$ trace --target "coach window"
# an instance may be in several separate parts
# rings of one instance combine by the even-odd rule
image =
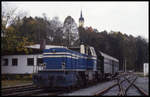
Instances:
[[[12,58],[12,66],[17,66],[18,64],[18,59],[14,58],[13,60]]]
[[[37,58],[37,65],[40,66],[40,64],[44,63],[43,62],[43,58]]]
[[[90,55],[92,55],[90,48],[88,48],[88,55],[92,56]]]
[[[3,59],[3,66],[8,66],[8,59],[4,58],[6,59]]]
[[[27,65],[29,66],[33,66],[34,64],[34,58],[28,58],[27,61]]]

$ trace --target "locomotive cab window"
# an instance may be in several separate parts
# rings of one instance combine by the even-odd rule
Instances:
[[[90,48],[88,48],[88,55],[92,56],[92,54]]]
[[[95,51],[93,47],[90,47],[90,51],[92,56],[96,56],[96,55]]]

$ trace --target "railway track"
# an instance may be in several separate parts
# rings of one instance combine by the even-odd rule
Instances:
[[[128,96],[130,93],[129,92],[132,92],[133,95],[132,96],[138,95],[147,96],[148,96],[148,93],[147,93],[133,83],[136,81],[137,77],[138,76],[132,75],[123,75],[125,76],[120,76],[117,78],[117,82],[107,88],[105,88],[105,89],[101,91],[97,91],[94,95],[96,96],[100,96],[104,95],[102,96],[107,96],[111,95],[112,97],[112,95],[117,96]],[[134,91],[132,91],[131,90],[131,86],[132,88],[132,90],[134,89]]]
[[[49,89],[36,87],[35,85],[31,84],[27,85],[17,86],[14,87],[2,88],[2,96],[56,96],[64,92],[65,92],[65,91],[61,89],[62,90],[58,89]]]
[[[148,92],[147,94],[143,89],[140,88],[136,85],[126,78],[126,80],[134,86],[142,96],[148,96]]]
[[[14,87],[2,88],[2,96],[16,96],[27,95],[41,91],[43,90],[39,88],[32,84],[29,84],[27,85],[16,86]]]
[[[122,91],[122,87],[119,85],[125,81],[125,79],[121,80],[123,81],[118,82],[119,80],[117,78],[117,82],[110,86],[111,87],[105,88],[105,89],[101,91],[97,91],[95,94],[95,96],[104,95],[108,95],[106,94],[111,92],[108,91],[113,91],[114,94],[114,92],[115,91],[117,90],[118,91],[120,87],[121,92],[120,90],[120,94]],[[116,92],[115,94],[118,95]],[[111,94],[112,94],[112,93],[111,93]]]
[[[25,89],[31,87],[29,88],[34,87],[36,87],[32,84],[26,84],[28,85],[23,85],[11,87],[3,88],[2,89],[3,94],[5,92],[9,92],[18,91],[22,89]]]
[[[111,95],[112,97],[112,95],[119,96],[127,96],[129,95],[130,97],[131,93],[129,92],[134,92],[134,95],[131,96],[137,95],[148,96],[148,93],[147,93],[140,88],[136,85],[133,83],[136,81],[137,77],[134,75],[129,75],[125,74],[127,75],[119,75],[116,79],[115,77],[116,82],[117,83],[115,83],[109,87],[104,89],[100,91],[98,91],[93,95],[98,96],[107,96]],[[48,89],[50,88],[45,89],[37,87],[36,86],[32,84],[27,84],[29,85],[15,86],[17,87],[2,88],[2,96],[58,96],[63,93],[67,91],[64,88],[63,90],[57,89]],[[130,91],[133,90],[135,91]]]

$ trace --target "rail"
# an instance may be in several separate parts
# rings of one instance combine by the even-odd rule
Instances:
[[[117,91],[115,91],[116,94],[114,95],[121,96],[127,96],[127,93],[130,88],[130,87],[134,86],[140,93],[140,95],[147,96],[148,96],[148,93],[147,93],[140,88],[135,85],[134,82],[136,81],[137,77],[136,75],[135,77],[132,75],[128,76],[130,75],[124,75],[125,76],[118,76],[117,81],[117,82],[107,88],[104,89],[96,92],[94,95],[95,96],[107,95],[108,92],[108,94],[112,93],[112,90],[117,89]],[[137,91],[135,92],[139,94]],[[126,76],[127,76],[129,77],[127,78]],[[122,80],[120,79],[123,78]],[[118,89],[117,87],[118,85]],[[118,94],[117,92],[118,91]]]
[[[15,95],[16,92],[16,94],[23,91],[31,91],[39,88],[37,87],[36,86],[32,84],[27,84],[29,85],[23,85],[12,87],[2,88],[2,95],[7,96],[11,95]]]
[[[138,90],[140,94],[144,96],[148,96],[148,93],[147,93],[142,89],[138,87],[138,86],[133,83],[132,83],[134,87]],[[131,83],[127,78],[125,79],[130,83]]]

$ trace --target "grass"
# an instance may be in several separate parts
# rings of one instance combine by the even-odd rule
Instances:
[[[1,82],[2,88],[7,87],[16,86],[17,85],[21,85],[25,84],[32,83],[32,80],[1,80]]]

